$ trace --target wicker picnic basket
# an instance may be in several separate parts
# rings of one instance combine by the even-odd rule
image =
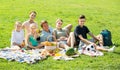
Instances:
[[[45,49],[48,50],[55,50],[57,47],[57,42],[49,42],[49,40],[48,39],[52,37],[53,38],[55,37],[52,36],[48,36],[47,40],[50,45],[49,46],[45,45]],[[52,45],[53,44],[55,45]]]

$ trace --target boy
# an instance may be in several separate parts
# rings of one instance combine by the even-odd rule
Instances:
[[[76,45],[83,44],[87,45],[91,44],[95,44],[94,45],[97,50],[109,51],[113,51],[115,47],[113,47],[109,49],[105,49],[104,47],[99,47],[102,46],[103,46],[102,37],[100,34],[99,37],[94,36],[87,27],[87,26],[84,25],[86,19],[84,15],[81,15],[78,20],[79,25],[77,26],[76,27],[74,31],[75,38],[76,42]],[[87,40],[87,34],[88,34],[94,39],[88,40]],[[98,46],[94,43],[97,41],[99,41],[100,45],[101,46]]]

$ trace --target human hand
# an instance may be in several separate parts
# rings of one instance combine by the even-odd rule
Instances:
[[[62,36],[61,38],[60,36],[60,40],[66,40],[66,37]]]
[[[25,42],[23,41],[20,45],[21,49],[22,48],[25,46]]]

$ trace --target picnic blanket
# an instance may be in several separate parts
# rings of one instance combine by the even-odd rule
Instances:
[[[75,55],[68,56],[64,53],[66,53],[66,50],[64,49],[55,54],[54,58],[52,59],[57,60],[66,60],[64,61],[73,60],[75,58],[81,56],[79,54],[75,54]]]
[[[21,63],[25,62],[31,64],[35,63],[40,60],[45,59],[45,58],[40,55],[41,50],[38,49],[34,50],[25,50],[27,51],[19,50],[14,50],[6,49],[2,49],[4,50],[0,50],[0,58],[7,59],[5,60],[12,61],[17,61]]]
[[[39,49],[29,50],[22,49],[18,50],[5,49],[1,49],[3,50],[0,50],[0,58],[7,59],[5,60],[12,61],[17,61],[21,63],[25,62],[29,64],[32,64],[44,59],[48,57],[45,57],[39,54],[43,51],[43,49]],[[89,50],[87,49],[91,47],[88,47],[90,46],[86,47],[86,49],[81,48],[83,49],[79,48],[78,48],[77,52],[79,52],[77,54],[70,56],[68,56],[65,54],[66,50],[64,49],[55,54],[53,57],[54,60],[72,60],[76,57],[79,57],[81,53],[82,54],[83,54],[91,56],[103,56],[103,53],[99,51],[92,48],[93,49]]]
[[[26,50],[24,49],[18,50],[13,50],[9,48],[5,49],[0,50],[0,58],[7,59],[5,60],[12,61],[17,61],[21,63],[27,62],[25,63],[31,64],[35,63],[46,58],[46,57],[41,56],[40,53],[41,53],[43,49]],[[76,55],[74,56],[69,56],[69,57],[65,55],[65,50],[64,49],[55,54],[59,54],[58,53],[62,55],[57,56],[53,56],[53,59],[56,60],[73,60],[74,58],[75,57],[76,57]],[[77,57],[79,56],[78,54]]]
[[[92,44],[88,45],[82,46],[78,48],[78,51],[80,54],[84,54],[90,56],[103,56],[104,55],[103,52],[100,51],[95,49],[94,45]]]

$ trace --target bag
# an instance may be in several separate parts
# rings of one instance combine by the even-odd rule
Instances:
[[[112,40],[111,32],[109,30],[105,29],[106,30],[102,30],[100,34],[102,34],[103,38],[104,47],[105,46],[109,46],[113,45]]]

